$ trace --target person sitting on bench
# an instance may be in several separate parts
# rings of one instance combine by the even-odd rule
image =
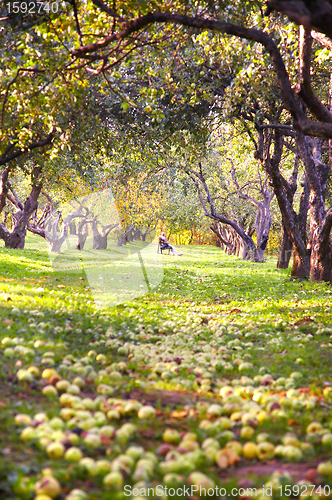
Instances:
[[[170,244],[166,237],[166,233],[164,232],[163,231],[159,237],[160,250],[169,249],[170,249],[173,255],[179,256],[183,255],[177,252],[173,245]]]

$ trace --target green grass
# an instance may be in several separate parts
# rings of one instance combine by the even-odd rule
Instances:
[[[229,438],[217,422],[209,431],[199,427],[200,421],[206,419],[206,405],[198,409],[197,402],[219,403],[225,416],[250,410],[254,393],[262,392],[255,403],[270,414],[269,420],[254,426],[253,442],[262,431],[269,433],[268,440],[277,446],[288,431],[294,433],[300,443],[311,442],[300,459],[310,467],[330,457],[331,449],[321,443],[321,433],[306,435],[306,426],[316,419],[324,429],[330,433],[331,398],[326,388],[332,385],[331,363],[331,289],[329,284],[293,281],[288,270],[276,271],[276,259],[268,257],[266,262],[258,264],[227,256],[218,248],[209,246],[182,247],[183,257],[148,254],[142,245],[134,244],[130,249],[111,245],[107,253],[71,252],[60,255],[57,265],[51,262],[47,250],[37,238],[28,237],[26,251],[0,249],[0,319],[2,348],[0,352],[0,437],[2,441],[0,453],[0,499],[33,499],[34,495],[24,482],[33,484],[45,467],[51,467],[66,493],[76,486],[83,489],[91,500],[126,498],[121,491],[105,490],[101,477],[89,478],[79,465],[49,458],[38,437],[25,443],[19,438],[22,429],[15,424],[15,413],[25,413],[31,416],[44,411],[50,417],[60,415],[59,397],[49,399],[40,392],[45,382],[40,376],[29,382],[18,381],[16,375],[18,369],[36,366],[41,370],[50,366],[71,382],[79,375],[83,380],[82,396],[95,397],[100,383],[106,384],[113,396],[123,401],[132,398],[151,404],[158,410],[158,418],[152,422],[140,421],[135,414],[111,423],[118,429],[127,420],[137,425],[137,434],[124,443],[117,439],[107,440],[96,449],[89,449],[82,440],[78,443],[84,454],[98,459],[106,455],[111,461],[133,443],[155,453],[162,440],[162,433],[166,426],[195,432],[200,443],[210,435],[215,435],[223,447]],[[218,484],[231,486],[237,483],[237,473],[250,462],[243,458],[236,467],[220,471],[213,461],[209,463],[202,451],[194,456],[194,469],[203,471]],[[254,462],[258,471],[253,480],[257,488],[263,485],[267,475],[263,462]],[[149,282],[158,285],[147,294],[143,275],[137,251],[141,252]],[[147,484],[162,484],[162,466],[156,465]],[[238,395],[226,400],[221,398],[218,391],[226,385],[233,387]],[[234,439],[245,442],[240,436],[241,424],[232,415]],[[106,357],[98,361],[86,355],[91,349]],[[282,403],[286,390],[298,389],[288,393],[292,408]],[[184,485],[191,470],[179,467]],[[125,483],[134,484],[134,468],[126,477]],[[276,461],[276,469],[286,460],[281,457]]]

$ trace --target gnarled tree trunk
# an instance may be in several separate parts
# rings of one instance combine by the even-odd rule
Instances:
[[[25,239],[30,217],[38,209],[38,200],[42,187],[42,183],[37,181],[41,172],[41,168],[34,166],[32,174],[32,186],[30,194],[26,199],[23,206],[21,203],[19,211],[14,214],[15,223],[11,233],[5,228],[4,235],[5,246],[13,249],[18,248],[23,249],[25,245]]]
[[[106,225],[102,225],[97,219],[98,216],[94,216],[92,220],[87,221],[91,223],[93,238],[93,249],[103,250],[107,250],[107,238],[111,231],[116,228],[119,224],[118,223]],[[98,225],[100,225],[101,230],[98,229]]]
[[[83,250],[84,247],[88,236],[88,228],[87,221],[88,220],[84,219],[79,222],[79,223],[77,227],[77,232],[74,233],[77,234],[77,242],[76,249],[79,250]],[[73,223],[71,223],[69,227],[71,227]],[[75,224],[75,228],[76,230],[76,226]]]

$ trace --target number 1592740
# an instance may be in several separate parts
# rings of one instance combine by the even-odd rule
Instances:
[[[8,13],[20,14],[41,14],[44,12],[51,13],[57,13],[59,9],[59,3],[55,1],[51,2],[46,1],[42,2],[41,1],[33,2],[35,1],[30,1],[24,2],[15,1],[6,3],[6,8],[7,6]]]

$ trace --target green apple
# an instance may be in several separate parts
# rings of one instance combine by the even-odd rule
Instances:
[[[94,448],[101,446],[101,439],[99,435],[97,434],[92,433],[88,433],[83,439],[83,442],[86,446]]]
[[[81,450],[77,447],[70,447],[65,453],[64,458],[69,461],[74,462],[78,462],[82,459],[83,455]]]
[[[235,440],[230,440],[232,441],[227,442],[226,447],[227,448],[234,450],[239,456],[242,454],[242,444]]]
[[[106,459],[99,459],[101,460],[97,460],[95,463],[97,470],[98,474],[103,475],[103,476],[107,474],[111,471],[111,462]]]
[[[109,473],[103,478],[103,483],[107,489],[113,489],[120,490],[123,486],[123,478],[122,474],[118,471],[114,471]]]
[[[95,403],[93,399],[89,398],[83,398],[82,401],[83,406],[84,404],[85,409],[89,410],[93,410],[95,407]]]
[[[136,460],[140,459],[144,454],[145,452],[144,448],[140,446],[131,446],[126,450],[125,454]]]
[[[174,473],[167,473],[163,478],[163,483],[170,488],[175,488],[179,486],[184,484],[184,477],[178,474]]]
[[[81,377],[75,377],[74,381],[73,379],[73,384],[77,385],[79,388],[83,388],[85,386],[85,382],[83,378]]]
[[[251,426],[243,426],[241,429],[240,433],[240,437],[245,440],[250,440],[253,435],[255,431]]]
[[[65,498],[65,500],[88,500],[88,495],[83,491],[79,489],[74,489],[70,491],[70,492]]]
[[[32,420],[30,416],[26,414],[18,414],[16,415],[15,416],[15,423],[19,425],[26,425],[30,424]]]
[[[320,432],[323,428],[322,424],[318,422],[314,421],[315,422],[312,422],[307,426],[306,431],[307,434],[315,434]]]
[[[330,462],[322,462],[318,465],[317,470],[317,472],[322,475],[325,476],[332,476],[332,463]]]
[[[121,417],[121,415],[119,411],[114,409],[107,411],[107,418],[110,420],[119,420]]]
[[[216,449],[216,450],[220,449],[220,444],[216,439],[209,437],[211,438],[206,438],[203,442],[201,446],[202,449],[208,448],[212,447]]]
[[[283,451],[283,457],[287,460],[296,462],[301,460],[303,456],[303,454],[300,448],[299,447],[290,445],[285,445]]]
[[[219,417],[221,416],[223,412],[223,408],[221,405],[217,404],[212,404],[208,407],[207,412],[207,414],[212,417]]]
[[[67,389],[66,392],[69,394],[75,395],[79,395],[81,391],[79,386],[75,384],[70,384]]]
[[[107,419],[105,415],[102,411],[97,411],[94,413],[94,417],[96,421],[97,426],[101,426],[106,425],[107,421]]]
[[[64,429],[65,425],[64,424],[64,420],[63,422],[62,418],[57,417],[54,417],[49,421],[49,425],[55,430],[59,430]]]
[[[165,443],[172,444],[178,444],[180,441],[180,436],[178,431],[177,430],[168,428],[163,432],[163,440]]]
[[[39,377],[40,375],[40,370],[35,366],[31,366],[26,370],[30,373],[35,377]]]
[[[42,393],[47,396],[49,397],[53,397],[58,395],[58,392],[56,388],[52,385],[47,385],[42,389]]]
[[[103,425],[99,430],[99,435],[103,435],[109,437],[109,438],[113,438],[115,436],[116,430],[114,426],[110,425]]]
[[[36,438],[37,437],[37,433],[36,429],[30,426],[28,426],[21,432],[20,437],[23,441],[28,441]]]
[[[55,386],[56,387],[58,391],[62,392],[66,392],[69,386],[71,385],[70,382],[64,379],[62,379],[58,381]]]
[[[50,475],[44,477],[39,481],[35,484],[35,492],[37,496],[40,495],[47,495],[53,499],[57,497],[61,492],[61,488],[60,484],[57,479],[52,476],[48,476]]]
[[[156,415],[156,411],[155,408],[149,405],[147,405],[141,407],[138,412],[138,418],[144,420],[149,420],[154,419]]]
[[[79,464],[87,470],[88,474],[92,477],[96,476],[98,474],[98,470],[96,464],[96,463],[93,458],[87,457],[83,457],[79,462]]]
[[[322,444],[325,446],[331,447],[332,443],[332,434],[330,433],[324,433],[322,437]]]
[[[214,481],[204,474],[200,472],[196,471],[190,474],[188,478],[188,483],[193,486],[196,487],[198,492],[200,488],[204,488],[207,490],[211,488],[214,489],[215,485]]]
[[[65,448],[63,444],[59,442],[52,442],[54,443],[50,443],[46,448],[46,451],[49,457],[53,459],[57,459],[62,457],[63,456],[65,452]]]
[[[29,382],[33,380],[34,377],[33,376],[28,370],[24,369],[20,369],[16,374],[17,377],[19,381]]]
[[[256,437],[256,442],[259,443],[263,441],[267,441],[269,438],[269,434],[265,432],[261,432],[263,433],[259,433]]]
[[[275,453],[274,450],[275,448],[273,444],[267,441],[260,441],[257,447],[257,456],[259,460],[269,460],[273,458]]]

